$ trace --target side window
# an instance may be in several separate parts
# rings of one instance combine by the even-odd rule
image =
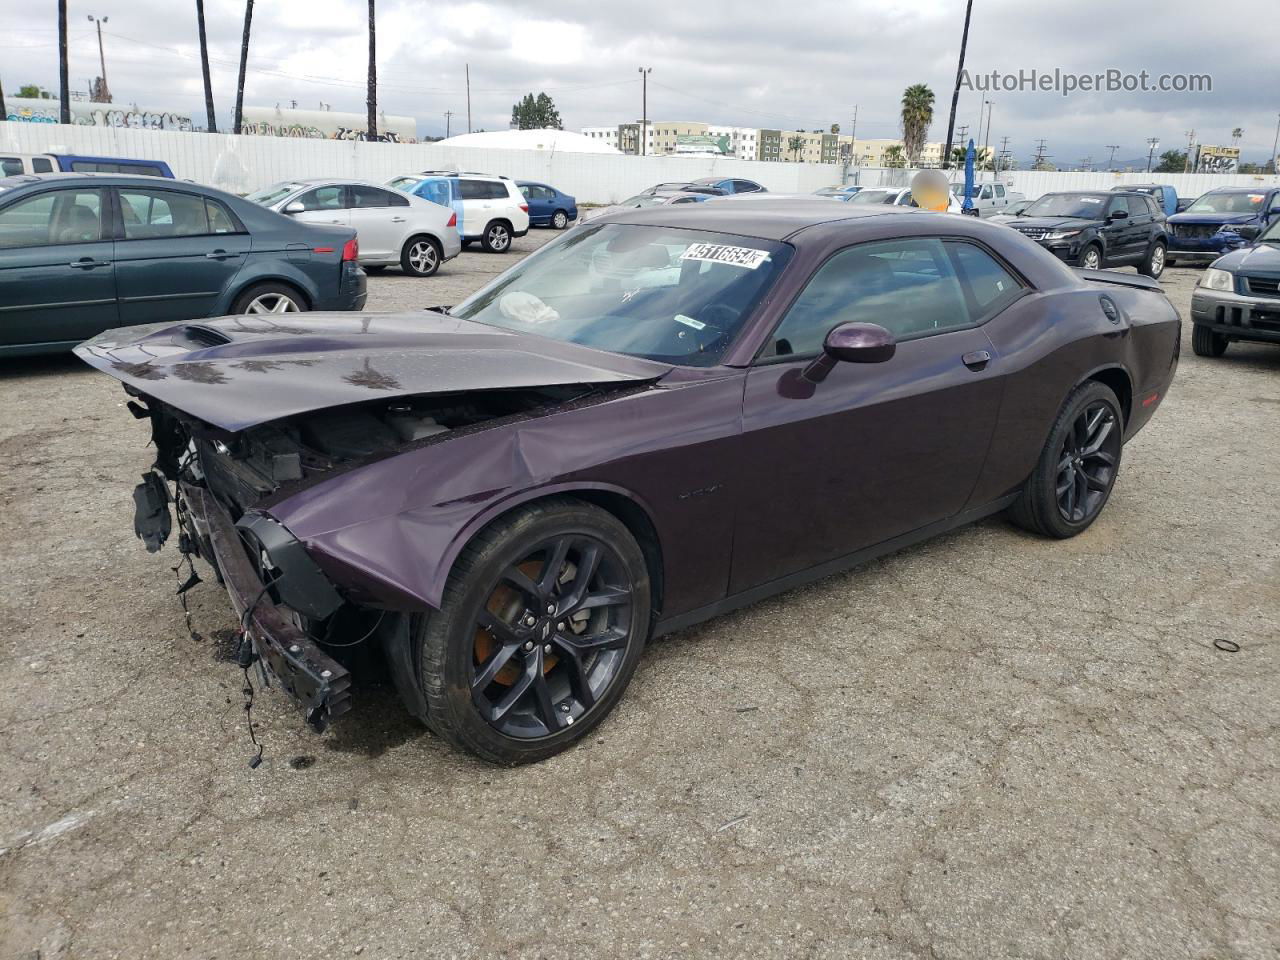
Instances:
[[[348,187],[350,195],[350,207],[357,208],[384,207],[389,205],[389,196],[385,191],[369,186],[357,184],[353,184]]]
[[[238,221],[224,205],[217,201],[207,198],[205,202],[210,234],[226,234],[242,232],[242,228]]]
[[[210,232],[204,197],[169,191],[154,191],[121,188],[119,192],[125,239],[147,239],[206,235]]]
[[[387,192],[387,202],[389,206],[398,207],[406,207],[410,205],[408,198],[399,192]]]
[[[484,181],[461,179],[459,183],[461,199],[466,200],[471,200],[490,199],[492,195],[488,188],[489,184]]]
[[[518,195],[518,191],[512,191],[505,182],[488,182],[486,185],[488,189],[488,199],[495,199],[512,200],[514,203],[524,199]]]
[[[993,257],[984,250],[970,243],[955,241],[946,244],[952,254],[962,281],[971,297],[972,313],[973,322],[980,322],[1002,310],[1020,295],[1023,289],[1022,284]]]
[[[51,160],[45,157],[36,157],[31,160],[33,173],[46,173],[53,172],[53,166]]]
[[[536,196],[535,191],[536,188],[531,185],[523,185],[519,187],[521,192],[526,199],[531,199]]]
[[[980,196],[980,199],[991,199],[993,196],[993,190],[992,186],[988,184],[983,186]]]
[[[765,356],[811,356],[819,352],[830,328],[848,322],[877,323],[902,340],[968,326],[973,322],[958,277],[942,241],[930,238],[870,242],[846,249],[830,258],[815,274],[784,317],[764,351]]]
[[[1005,188],[1003,184],[995,184],[994,187],[996,197],[1001,198],[1005,197]]]
[[[335,210],[343,208],[343,188],[338,185],[317,188],[304,194],[298,198],[306,211],[319,210]]]
[[[0,174],[6,177],[20,175],[25,172],[22,159],[14,157],[0,157]]]
[[[1112,198],[1107,211],[1107,215],[1111,216],[1120,211],[1129,212],[1129,207],[1127,198],[1118,196]]]
[[[55,190],[22,199],[0,210],[0,248],[13,248],[94,242],[101,239],[101,222],[102,202],[100,190]]]

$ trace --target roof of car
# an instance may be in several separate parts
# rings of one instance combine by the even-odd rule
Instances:
[[[1227,193],[1258,194],[1267,192],[1268,190],[1275,189],[1274,185],[1261,185],[1253,187],[1239,186],[1225,186],[1213,188],[1205,192],[1217,194]]]
[[[627,223],[660,225],[714,231],[772,240],[782,240],[806,228],[828,222],[860,220],[867,217],[893,215],[904,216],[928,215],[923,211],[899,207],[870,205],[858,207],[835,203],[823,198],[802,195],[789,202],[745,196],[732,202],[709,202],[683,205],[636,208],[610,215],[610,219]]]
[[[53,172],[34,174],[21,174],[0,178],[0,186],[9,189],[47,182],[52,183],[85,182],[134,184],[145,183],[159,189],[170,189],[176,185],[206,189],[213,189],[193,181],[139,174],[76,172]]]

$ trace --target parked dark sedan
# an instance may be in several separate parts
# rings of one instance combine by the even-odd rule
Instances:
[[[1209,191],[1198,198],[1184,211],[1169,218],[1169,263],[1208,263],[1231,251],[1246,247],[1267,227],[1280,219],[1280,188],[1268,187],[1253,188],[1223,187]]]
[[[369,317],[237,318],[103,334],[76,351],[87,362],[121,381],[150,421],[158,459],[136,494],[138,535],[156,550],[170,532],[169,497],[177,498],[181,548],[216,564],[245,630],[241,664],[261,657],[319,728],[351,705],[343,645],[380,643],[406,707],[451,743],[498,763],[540,760],[582,737],[616,705],[649,639],[1005,509],[1025,528],[1059,539],[1082,533],[1100,514],[1117,479],[1123,444],[1151,418],[1175,375],[1180,319],[1153,280],[1106,272],[1079,274],[1011,230],[970,218],[891,207],[744,200],[629,210],[567,232],[452,309]]]
[[[306,310],[360,310],[366,299],[366,277],[357,265],[355,233],[351,229],[301,224],[253,203],[211,188],[147,176],[76,174],[0,178],[0,355],[60,352],[108,328],[160,321],[176,321],[237,313],[291,313]]]
[[[1253,244],[1233,251],[1215,260],[1203,274],[1192,295],[1191,308],[1193,325],[1192,346],[1197,356],[1220,357],[1232,341],[1250,341],[1280,344],[1280,218],[1276,218]]]
[[[1006,225],[1035,241],[1064,261],[1089,270],[1131,264],[1148,277],[1159,278],[1165,266],[1168,242],[1165,217],[1153,198],[1141,193],[1101,192],[1073,192],[1047,193],[1026,207],[1019,218]]]

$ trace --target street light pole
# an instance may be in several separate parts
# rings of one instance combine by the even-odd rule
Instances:
[[[652,71],[652,67],[640,67],[638,70],[642,77],[642,121],[640,133],[640,151],[642,156],[647,154],[647,77]]]
[[[1277,152],[1280,147],[1280,115],[1278,115],[1277,122],[1276,134],[1273,140],[1273,147],[1271,159],[1272,172],[1273,174],[1280,170],[1280,162],[1277,158]]]
[[[990,135],[991,115],[993,102],[987,99],[987,121],[986,132],[984,136],[984,142],[983,151],[984,163],[989,161],[990,152],[989,149]]]
[[[101,80],[97,95],[94,99],[98,102],[110,103],[112,100],[107,82],[102,35],[102,25],[108,22],[108,17],[97,18],[92,15],[88,15],[88,20],[95,23],[97,28],[97,34],[100,56]]]

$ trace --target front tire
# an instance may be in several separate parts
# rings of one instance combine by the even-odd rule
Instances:
[[[586,735],[613,709],[625,690],[643,650],[650,619],[650,586],[647,567],[638,543],[622,523],[603,510],[571,498],[557,498],[518,509],[478,533],[457,558],[439,610],[419,621],[420,678],[428,707],[428,725],[446,741],[494,763],[515,764],[537,761],[562,751]]]
[[[481,240],[484,250],[491,253],[506,253],[510,248],[512,240],[510,226],[505,221],[492,221],[486,228]]]
[[[1115,394],[1108,386],[1096,381],[1086,381],[1069,395],[1053,425],[1036,466],[1009,512],[1014,524],[1044,536],[1065,539],[1081,533],[1093,523],[1108,501],[1119,470],[1123,444],[1123,415]]]
[[[554,230],[563,230],[567,228],[569,221],[566,211],[562,210],[556,210],[551,219],[551,225]]]
[[[431,237],[417,236],[409,239],[404,245],[400,259],[403,272],[409,275],[419,277],[430,277],[438,271],[442,257],[440,249]]]
[[[1101,248],[1095,244],[1090,244],[1080,255],[1078,263],[1079,267],[1083,269],[1097,270],[1102,268],[1103,261]]]
[[[1227,350],[1229,343],[1228,337],[1217,333],[1207,326],[1194,324],[1192,334],[1192,344],[1193,352],[1198,356],[1212,358],[1221,357]]]
[[[1162,274],[1166,265],[1166,246],[1161,242],[1157,241],[1151,248],[1143,262],[1138,268],[1138,272],[1154,279],[1158,279]]]

